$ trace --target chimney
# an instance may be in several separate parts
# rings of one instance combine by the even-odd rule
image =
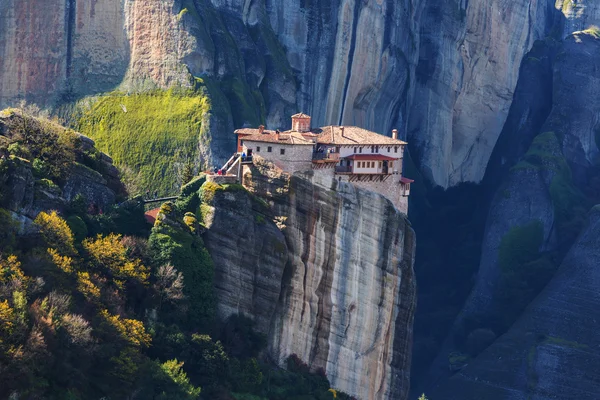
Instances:
[[[344,126],[340,126],[341,133],[341,137],[344,137]]]
[[[278,142],[280,139],[280,132],[278,128],[275,133],[275,138]]]
[[[398,131],[397,129],[393,129],[392,132],[392,138],[397,140],[398,138]]]
[[[259,133],[259,134],[263,134],[265,129],[265,126],[264,125],[260,125],[258,129]]]

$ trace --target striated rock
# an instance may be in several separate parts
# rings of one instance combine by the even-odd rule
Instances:
[[[241,313],[253,317],[257,323],[256,327],[264,333],[268,333],[268,328],[276,307],[281,289],[283,272],[287,259],[288,250],[283,233],[261,212],[261,205],[244,191],[228,192],[217,191],[215,195],[211,216],[204,220],[210,228],[204,236],[205,243],[215,263],[215,288],[218,299],[218,316],[225,320],[229,315]]]
[[[214,216],[205,237],[215,263],[219,307],[222,317],[242,310],[260,322],[258,326],[268,334],[268,356],[282,365],[294,353],[314,370],[323,369],[334,387],[362,399],[405,399],[408,394],[413,315],[415,307],[414,252],[414,234],[404,216],[384,197],[343,183],[330,188],[310,174],[288,176],[270,166],[259,165],[244,176],[244,184],[256,195],[267,200],[270,205],[262,215],[255,211],[263,206],[254,205],[244,193],[216,192]]]
[[[266,6],[272,26],[287,51],[287,58],[299,77],[298,105],[304,111],[312,115],[315,125],[339,124],[360,126],[379,132],[390,132],[393,127],[403,127],[406,118],[412,82],[410,78],[416,64],[418,40],[416,27],[420,16],[421,2],[406,0],[395,2],[345,0],[328,2],[275,1],[267,0]]]
[[[588,224],[564,260],[558,272],[545,289],[527,309],[517,323],[503,336],[459,373],[447,381],[437,390],[430,394],[431,398],[442,399],[523,399],[570,399],[595,398],[600,389],[596,372],[600,366],[600,344],[597,332],[599,328],[598,321],[593,316],[600,302],[596,287],[600,278],[596,264],[600,256],[598,239],[600,235],[600,210],[596,207],[590,212]]]
[[[554,1],[548,0],[510,1],[506,0],[493,2],[479,0],[475,1],[446,2],[429,1],[425,7],[421,24],[419,65],[416,71],[417,85],[409,123],[409,139],[416,145],[425,174],[433,183],[446,187],[465,181],[479,182],[482,178],[489,158],[507,117],[519,75],[521,61],[537,39],[544,38],[554,24],[555,16]]]
[[[600,50],[600,37],[592,32],[580,32],[567,37],[563,42],[562,48],[557,57],[554,65],[553,94],[553,108],[544,126],[544,131],[555,131],[562,139],[563,152],[573,171],[575,180],[582,185],[586,181],[587,171],[594,165],[599,154],[598,145],[600,137],[600,127],[597,110],[599,105],[596,94],[600,88],[600,59],[596,56]]]

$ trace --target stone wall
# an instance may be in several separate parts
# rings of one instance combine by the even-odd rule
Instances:
[[[260,157],[265,160],[271,162],[284,171],[291,173],[310,170],[312,169],[312,163],[313,145],[293,145],[262,142],[255,142],[244,140],[244,151],[247,155],[250,149],[252,149],[252,155]],[[270,146],[272,152],[267,152]],[[281,154],[282,148],[286,154]],[[260,147],[260,151],[256,150]]]

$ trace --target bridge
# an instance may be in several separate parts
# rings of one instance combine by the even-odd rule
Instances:
[[[143,202],[145,204],[160,202],[170,201],[171,200],[175,200],[179,198],[179,196],[170,196],[172,197],[167,197],[151,199],[144,199]]]

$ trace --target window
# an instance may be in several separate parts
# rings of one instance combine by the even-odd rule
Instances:
[[[393,168],[393,163],[395,162],[391,161],[389,163],[389,167],[392,168]]]
[[[379,168],[382,168],[382,161],[379,161]]]
[[[387,150],[388,153],[391,152],[391,147],[388,147]]]
[[[359,153],[362,153],[362,147],[359,147]]]
[[[371,168],[374,168],[375,166],[375,162],[373,162],[375,161],[371,162]]]
[[[260,152],[260,146],[257,146],[256,151],[256,152]]]
[[[397,153],[398,152],[398,148],[396,145],[394,148],[394,152]]]
[[[375,151],[375,146],[371,146],[371,153],[374,153]]]
[[[375,146],[375,152],[378,153],[379,153],[379,146]]]
[[[267,152],[272,152],[272,148],[273,147],[269,146],[268,145]]]
[[[285,154],[285,149],[283,148],[281,149],[280,150],[280,154],[283,155]]]
[[[357,147],[354,147],[354,153],[357,153]]]

